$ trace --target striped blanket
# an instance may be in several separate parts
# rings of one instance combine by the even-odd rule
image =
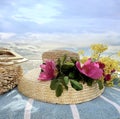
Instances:
[[[72,105],[65,105],[53,104],[37,101],[35,100],[24,96],[18,92],[17,88],[15,89],[14,89],[8,93],[1,95],[0,96],[0,119],[120,119],[120,88],[116,86],[112,88],[109,88],[107,87],[104,92],[101,96],[91,101],[80,104]]]

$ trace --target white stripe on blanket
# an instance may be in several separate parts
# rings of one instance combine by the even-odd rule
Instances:
[[[76,105],[70,105],[72,111],[73,119],[80,119],[79,113],[77,108]]]
[[[31,117],[31,113],[32,105],[34,100],[30,98],[29,99],[27,102],[26,106],[25,106],[24,119],[30,119]]]
[[[114,106],[118,111],[120,114],[120,106],[116,103],[103,96],[101,95],[100,97],[106,101]]]
[[[111,88],[118,91],[120,91],[120,89],[113,87]]]

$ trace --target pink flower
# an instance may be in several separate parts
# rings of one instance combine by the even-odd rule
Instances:
[[[105,80],[108,81],[111,79],[111,75],[110,74],[106,74],[108,75],[105,75]]]
[[[110,72],[113,73],[117,70],[114,69]]]
[[[105,64],[101,62],[96,62],[99,64],[99,68],[101,68],[103,70],[105,68]]]
[[[81,66],[80,62],[76,62],[76,66],[80,72],[89,77],[93,79],[98,79],[103,75],[103,71],[100,67],[99,63],[97,62],[92,62],[91,59],[88,59],[88,62],[87,60],[81,68]]]
[[[50,80],[56,77],[56,69],[55,62],[51,60],[46,60],[46,62],[44,64],[40,65],[42,72],[41,71],[38,79],[39,80],[44,80],[45,81]]]

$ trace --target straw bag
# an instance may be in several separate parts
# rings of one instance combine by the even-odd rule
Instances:
[[[22,67],[19,65],[16,64],[21,63],[27,60],[27,59],[24,58],[15,52],[4,48],[0,48],[0,94],[2,94],[12,89],[17,86],[18,82],[19,79],[22,78]]]

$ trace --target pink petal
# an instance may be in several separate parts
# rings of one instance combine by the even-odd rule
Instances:
[[[51,80],[51,77],[50,77],[43,72],[41,72],[39,77],[38,80],[47,80],[45,81],[50,80]]]
[[[92,62],[90,57],[84,64],[85,65],[87,65],[91,63]]]
[[[43,71],[46,69],[46,65],[45,64],[41,64],[40,67]]]
[[[38,80],[49,80],[53,79],[56,75],[55,74],[55,68],[56,70],[55,62],[51,60],[46,60],[46,62],[44,64],[40,65],[40,66],[42,70],[42,71],[39,76]]]
[[[98,79],[102,76],[103,72],[103,70],[101,69],[99,69],[95,67],[92,69],[91,70],[88,74],[89,76],[90,77],[94,79]]]
[[[99,68],[99,64],[95,62],[92,62],[91,59],[88,59],[87,63],[86,61],[85,63],[82,67],[82,69],[79,62],[76,63],[76,66],[80,72],[89,77],[95,79],[99,79],[103,74],[103,70]]]
[[[76,66],[80,72],[81,67],[80,62],[77,61],[76,64]]]

